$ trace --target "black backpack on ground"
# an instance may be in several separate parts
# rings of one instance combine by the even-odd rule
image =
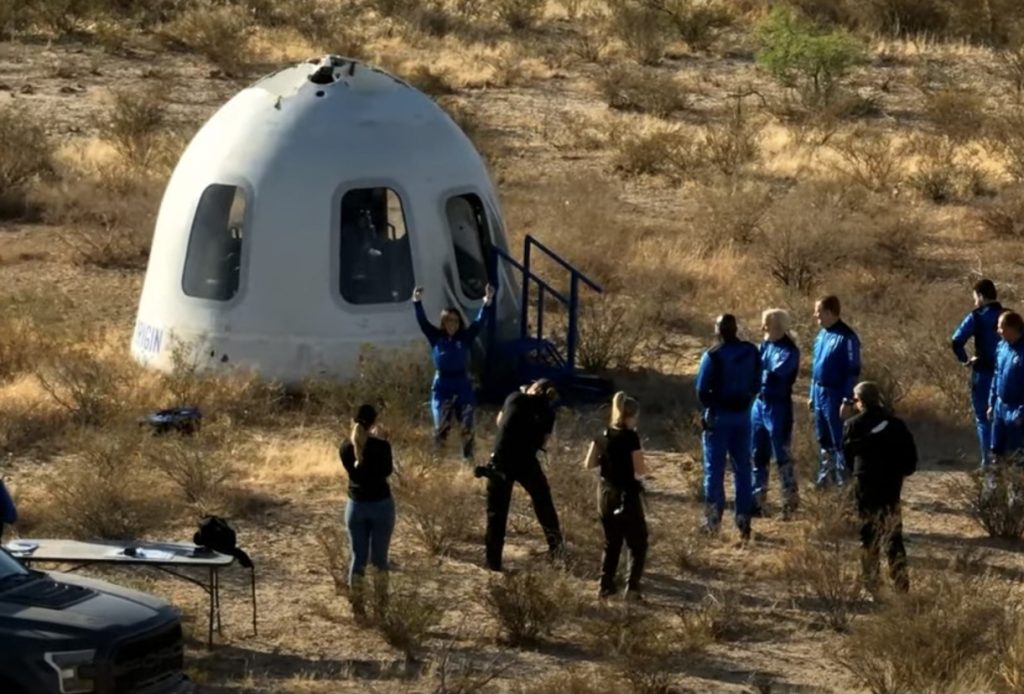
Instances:
[[[215,516],[207,516],[201,522],[199,528],[193,538],[194,544],[217,552],[235,557],[241,566],[252,569],[253,563],[247,553],[237,547],[236,533],[223,518]]]

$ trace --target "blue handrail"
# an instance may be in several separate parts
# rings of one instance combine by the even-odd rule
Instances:
[[[494,248],[495,265],[499,257],[508,262],[523,274],[521,305],[520,337],[525,340],[529,331],[529,313],[530,283],[535,282],[539,288],[537,326],[537,340],[543,340],[545,298],[548,293],[568,308],[569,318],[567,344],[566,367],[571,374],[575,371],[575,360],[578,343],[579,282],[582,282],[594,291],[602,294],[604,289],[534,237],[528,234],[524,239],[523,259],[521,263],[499,248]],[[570,273],[570,289],[568,297],[543,280],[531,270],[532,250],[535,246],[548,257]]]

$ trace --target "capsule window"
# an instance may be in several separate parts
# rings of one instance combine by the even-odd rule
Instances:
[[[446,214],[450,233],[452,240],[462,293],[467,298],[473,300],[483,298],[489,280],[488,271],[488,256],[491,251],[490,237],[485,210],[480,198],[474,194],[466,194],[450,198],[446,204]]]
[[[395,191],[385,187],[349,190],[341,199],[340,232],[340,292],[345,301],[351,304],[382,304],[409,301],[414,287],[412,256],[401,198]]]
[[[228,301],[238,293],[240,281],[244,224],[247,204],[245,191],[237,186],[215,184],[208,187],[201,196],[190,234],[183,277],[183,290],[187,296],[219,301]]]

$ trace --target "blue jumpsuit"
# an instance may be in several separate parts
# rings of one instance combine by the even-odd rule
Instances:
[[[796,476],[790,453],[793,425],[792,387],[798,375],[800,355],[799,349],[788,334],[775,342],[765,340],[760,347],[761,379],[760,393],[754,403],[751,415],[753,436],[753,493],[755,510],[761,510],[767,493],[769,478],[769,466],[773,454],[778,466],[783,504],[792,511],[798,503],[798,489]]]
[[[861,370],[860,342],[857,335],[847,324],[840,320],[830,327],[820,330],[814,343],[812,374],[810,394],[816,436],[820,447],[817,483],[819,488],[834,483],[840,486],[845,483],[848,473],[842,450],[843,420],[841,416],[843,400],[851,399]]]
[[[995,371],[993,377],[989,403],[992,410],[991,448],[994,455],[1005,459],[1011,457],[1024,446],[1024,375],[1024,337],[1012,344],[1001,341],[997,350]]]
[[[997,301],[984,305],[967,314],[952,336],[952,349],[960,363],[967,363],[968,357],[965,348],[967,342],[973,338],[976,359],[972,367],[971,386],[971,400],[981,452],[981,465],[986,465],[991,462],[991,425],[987,413],[995,364],[996,353],[1000,340],[997,330],[998,319],[1003,310],[1002,306]]]
[[[758,350],[752,343],[730,339],[703,354],[696,383],[698,397],[704,409],[703,453],[704,459],[704,486],[707,528],[716,531],[720,524],[725,504],[724,481],[726,457],[731,457],[735,489],[735,510],[737,526],[743,531],[749,531],[752,508],[751,473],[751,405],[760,388],[760,360]]]
[[[436,370],[431,389],[431,407],[434,425],[435,441],[439,444],[445,440],[454,421],[461,423],[463,442],[463,458],[472,458],[474,449],[473,425],[475,397],[468,369],[473,344],[480,332],[487,317],[487,306],[481,308],[476,318],[469,326],[461,327],[452,337],[430,323],[420,302],[414,302],[417,321],[431,347],[432,359]]]

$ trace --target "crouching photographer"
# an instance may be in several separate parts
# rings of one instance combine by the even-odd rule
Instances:
[[[540,379],[507,397],[497,420],[498,430],[493,453],[489,464],[474,469],[476,477],[487,477],[487,519],[485,540],[486,564],[491,570],[500,571],[502,567],[502,556],[513,487],[518,482],[530,495],[536,516],[543,530],[552,556],[557,555],[562,550],[563,544],[557,513],[554,507],[550,486],[538,458],[554,428],[555,416],[553,405],[557,392],[549,379]]]

